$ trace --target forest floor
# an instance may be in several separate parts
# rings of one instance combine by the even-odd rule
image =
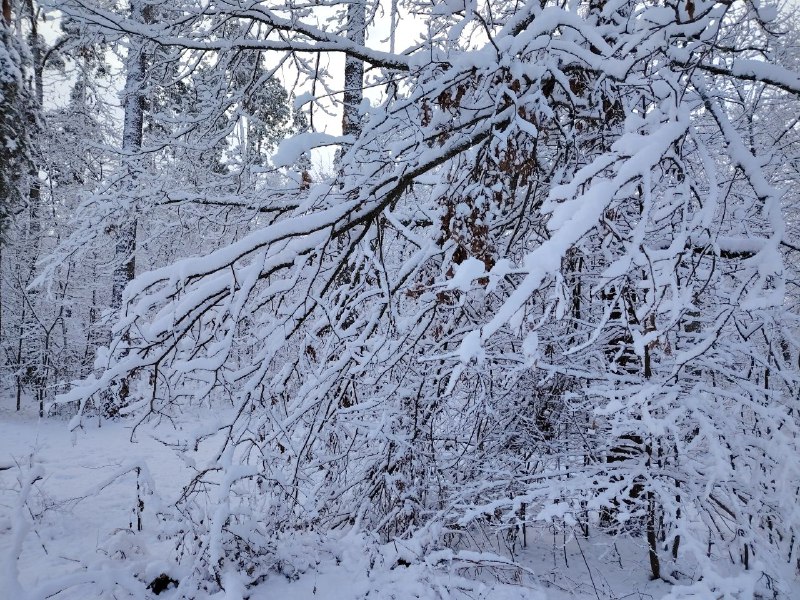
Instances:
[[[147,464],[156,490],[164,503],[177,496],[189,470],[175,454],[152,435],[142,434],[131,444],[131,424],[90,419],[75,433],[69,432],[65,419],[40,419],[33,413],[15,413],[5,398],[0,409],[0,474],[0,598],[16,599],[2,593],[16,577],[24,591],[64,577],[97,560],[99,565],[110,558],[135,553],[144,572],[135,575],[148,581],[166,570],[170,547],[147,533],[150,523],[143,523],[144,534],[131,534],[135,527],[136,477],[135,470],[114,479],[114,475],[136,464]],[[647,554],[642,542],[593,536],[588,539],[529,535],[528,548],[517,550],[513,559],[530,573],[523,582],[508,572],[433,566],[430,561],[398,567],[396,557],[404,554],[403,548],[381,550],[383,569],[364,550],[363,540],[343,538],[328,547],[316,549],[309,569],[290,577],[277,574],[237,597],[231,590],[210,597],[290,600],[311,599],[331,600],[431,598],[444,597],[501,600],[631,599],[640,600],[662,598],[671,589],[665,583],[648,581]],[[20,488],[20,475],[36,466],[43,471],[35,484],[23,517],[34,524],[16,551],[19,514],[13,511]],[[80,600],[97,597],[84,583],[56,597]],[[286,553],[309,552],[298,540]],[[443,561],[453,566],[459,561],[445,556]],[[195,424],[213,416],[198,414]],[[169,590],[156,598],[170,598],[175,594]],[[170,433],[166,427],[158,436],[165,439]],[[142,590],[142,597],[157,597]]]

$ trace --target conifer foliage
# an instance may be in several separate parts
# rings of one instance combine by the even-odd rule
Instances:
[[[25,46],[21,44],[13,29],[11,6],[11,0],[3,0],[0,18],[0,201],[0,233],[4,230],[8,218],[27,204],[26,191],[31,170],[32,132],[36,126],[34,102],[23,76],[25,56]]]

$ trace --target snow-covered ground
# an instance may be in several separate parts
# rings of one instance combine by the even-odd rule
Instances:
[[[151,481],[146,482],[145,471],[139,471],[140,482],[154,487],[163,503],[175,498],[188,473],[184,464],[170,449],[149,434],[138,434],[136,443],[131,442],[131,424],[89,420],[75,433],[69,433],[65,419],[40,419],[31,413],[17,413],[5,406],[0,411],[0,483],[0,599],[45,598],[68,583],[78,583],[56,597],[79,600],[108,596],[108,590],[118,586],[115,597],[156,598],[136,580],[150,581],[163,571],[180,576],[170,562],[171,547],[152,534],[151,505],[144,508],[143,533],[136,533],[137,466],[149,470]],[[661,598],[670,590],[664,582],[648,582],[647,554],[643,544],[601,537],[566,539],[560,536],[535,539],[524,549],[517,548],[514,559],[527,570],[475,568],[469,553],[454,555],[448,551],[416,560],[415,548],[398,543],[387,546],[365,545],[363,538],[345,535],[339,539],[323,541],[310,552],[308,540],[287,541],[286,554],[303,554],[308,568],[290,575],[276,574],[251,590],[232,583],[215,598],[356,600],[362,598],[460,598],[562,600],[570,598],[619,599]],[[27,503],[20,511],[19,501],[21,483],[38,473]],[[99,586],[84,573],[91,569],[108,574],[114,585]],[[124,565],[130,575],[127,585],[113,565]],[[158,437],[181,434],[166,425]],[[178,591],[169,589],[157,598],[173,598]],[[199,423],[211,416],[199,414],[187,422]],[[25,534],[24,522],[32,524]]]

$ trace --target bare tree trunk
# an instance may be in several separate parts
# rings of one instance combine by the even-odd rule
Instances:
[[[31,38],[30,47],[34,70],[34,77],[35,95],[38,107],[41,107],[43,103],[43,73],[44,63],[42,57],[42,49],[39,41],[38,26],[38,11],[34,5],[33,0],[27,0],[25,7],[27,11],[31,26]]]
[[[653,580],[660,579],[660,561],[658,553],[656,525],[657,519],[656,520],[657,502],[655,496],[652,491],[648,491],[647,496],[647,515],[646,534],[648,545],[648,549],[649,561],[651,569],[651,576]]]
[[[359,109],[363,96],[363,86],[364,66],[363,61],[348,55],[345,60],[342,129],[343,134],[355,137],[360,135],[362,128]],[[366,8],[363,0],[356,0],[348,5],[347,14],[347,38],[356,44],[364,45],[365,41],[366,17]]]
[[[142,91],[145,76],[146,66],[143,45],[140,40],[132,39],[125,62],[126,78],[123,103],[124,115],[122,142],[122,163],[127,172],[130,189],[134,188],[140,166],[136,155],[141,151],[143,135],[144,97]],[[122,305],[122,291],[135,275],[136,219],[127,223],[118,231],[115,252],[116,265],[113,278],[111,309],[118,312]],[[131,4],[131,18],[135,21],[146,21],[146,11],[142,0],[133,0]]]
[[[124,117],[122,140],[122,165],[127,172],[128,190],[135,190],[141,163],[139,156],[142,148],[144,113],[144,97],[142,89],[146,74],[146,59],[142,40],[132,38],[125,62],[126,74],[123,103]],[[127,206],[126,211],[131,218],[124,220],[117,232],[117,238],[115,248],[115,269],[113,275],[111,305],[112,313],[118,314],[122,307],[122,298],[124,289],[135,276],[135,261],[137,222],[134,212],[136,206]],[[131,18],[137,22],[149,22],[149,9],[142,0],[132,0],[131,5]],[[119,402],[124,404],[129,394],[129,385],[127,379],[121,381],[118,397]]]
[[[21,408],[22,384],[22,375],[21,371],[22,365],[22,342],[24,335],[25,307],[24,301],[21,306],[22,314],[20,319],[19,332],[19,338],[17,344],[17,350],[15,363],[16,401],[16,409],[18,412]]]
[[[29,223],[26,247],[33,250],[27,257],[30,262],[28,277],[23,293],[27,294],[30,307],[29,314],[31,321],[26,333],[26,339],[29,344],[33,343],[35,349],[38,345],[31,335],[39,324],[35,313],[38,305],[36,298],[38,294],[36,288],[28,289],[28,284],[34,280],[40,251],[42,206],[42,190],[39,172],[40,156],[33,155],[29,168]],[[35,105],[26,105],[26,117],[31,131],[38,131],[38,113],[41,108],[43,99],[43,83],[41,54],[36,13],[32,0],[28,0],[25,5],[31,27],[31,33],[29,45],[34,67],[34,91]],[[47,358],[40,350],[33,358],[34,375],[32,379],[36,387],[36,393],[40,401],[39,417],[43,416],[43,388],[46,382],[42,381],[44,364]]]

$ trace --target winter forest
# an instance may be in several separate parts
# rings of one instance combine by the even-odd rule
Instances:
[[[791,600],[800,592],[800,4],[764,0],[0,0],[0,599],[184,599]]]

